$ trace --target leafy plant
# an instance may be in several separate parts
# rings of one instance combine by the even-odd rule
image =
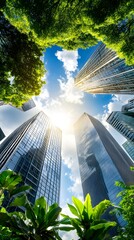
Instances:
[[[22,184],[22,180],[21,176],[10,170],[7,170],[0,173],[0,236],[2,240],[6,240],[9,238],[15,240],[27,239],[30,240],[40,240],[43,238],[51,240],[56,239],[61,239],[57,231],[59,223],[57,219],[61,210],[61,209],[56,202],[52,206],[48,206],[46,200],[42,197],[36,200],[34,206],[29,202],[26,195],[26,191],[31,188],[29,186],[25,186]]]
[[[104,239],[107,235],[109,229],[115,226],[116,226],[116,222],[109,222],[103,219],[102,220],[102,216],[107,209],[111,206],[112,206],[111,202],[108,200],[104,200],[94,207],[92,207],[91,199],[89,194],[88,193],[85,199],[85,202],[83,203],[78,199],[74,197],[72,197],[73,205],[68,204],[70,211],[75,217],[71,217],[67,215],[62,214],[63,218],[61,221],[61,224],[67,224],[77,231],[78,237],[79,235],[80,240],[90,240],[88,239],[96,240],[100,240]]]
[[[125,227],[121,229],[119,235],[112,239],[119,240],[125,240],[125,239],[129,240],[133,240],[134,238],[134,228],[133,230],[134,222],[134,185],[126,186],[124,183],[120,182],[116,182],[116,185],[120,187],[122,187],[123,190],[117,195],[117,197],[121,197],[121,200],[119,204],[120,208],[117,208],[117,213],[121,215],[126,222],[126,226]]]
[[[22,196],[24,193],[32,187],[24,185],[22,181],[22,177],[14,172],[10,170],[6,170],[1,173],[0,174],[0,205],[2,209],[3,205],[6,209],[10,208],[9,205],[13,201],[15,197],[19,195]]]
[[[50,240],[57,239],[61,239],[58,234],[57,231],[59,223],[57,219],[61,210],[61,208],[56,203],[50,206],[47,205],[46,200],[42,197],[36,200],[34,206],[31,205],[28,201],[26,195],[17,197],[11,204],[11,206],[20,207],[22,206],[24,208],[24,212],[15,212],[9,213],[3,208],[1,212],[0,213],[0,225],[9,229],[11,233],[11,239],[15,237],[18,239],[39,240],[43,239]]]

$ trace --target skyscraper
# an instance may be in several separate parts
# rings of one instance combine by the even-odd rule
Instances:
[[[61,163],[61,132],[59,129],[52,125],[47,116],[42,112],[40,112],[29,120],[24,123],[13,132],[1,145],[0,170],[10,169],[16,172],[21,174],[25,183],[33,187],[28,194],[28,197],[31,203],[34,203],[35,199],[41,196],[45,196],[49,205],[59,201],[60,187]]]
[[[123,112],[134,112],[134,98],[133,98],[127,101],[129,102],[121,107],[123,108],[120,110]]]
[[[99,46],[86,63],[75,78],[75,86],[79,88],[83,91],[90,93],[105,93],[132,94],[134,91],[134,66],[126,66],[124,60],[118,58],[116,54],[113,50],[106,48],[104,44],[99,44]]]
[[[116,196],[119,191],[118,187],[115,186],[115,181],[123,181],[127,184],[131,184],[134,183],[134,173],[130,171],[130,166],[134,165],[133,163],[127,155],[111,135],[101,123],[96,119],[86,113],[84,113],[76,123],[74,126],[75,130],[75,134],[77,150],[79,164],[81,179],[84,196],[88,193],[90,193],[92,200],[93,205],[95,205],[104,199],[110,199],[113,203],[118,204],[119,199],[116,198]]]
[[[107,121],[112,127],[113,127],[127,139],[130,141],[134,142],[134,113],[132,112],[126,112],[114,111],[108,116]]]
[[[131,158],[133,161],[134,159],[134,143],[129,141],[125,141],[127,142],[123,143],[122,147],[123,145],[123,147]]]

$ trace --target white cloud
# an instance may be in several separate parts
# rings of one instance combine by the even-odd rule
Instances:
[[[78,57],[79,57],[77,49],[76,51],[61,50],[63,51],[57,51],[55,55],[58,59],[59,60],[63,62],[63,66],[65,70],[66,73],[67,71],[67,73],[76,71],[76,70],[78,66]]]
[[[68,80],[66,81],[62,79],[58,79],[61,91],[60,98],[66,100],[64,101],[76,104],[82,104],[83,102],[82,100],[84,96],[84,93],[82,92],[74,86],[74,81],[73,77],[68,75]]]
[[[57,51],[55,55],[57,56],[58,60],[62,61],[63,63],[63,65],[67,79],[68,80],[66,80],[62,78],[58,79],[61,92],[60,97],[60,98],[66,100],[64,101],[72,103],[77,104],[82,104],[82,100],[84,96],[84,93],[82,92],[74,86],[74,80],[72,74],[77,70],[78,64],[78,57],[79,59],[78,51],[71,51],[63,50],[61,51]]]
[[[39,96],[37,96],[33,97],[34,100],[37,106],[42,107],[47,104],[49,97],[49,93],[46,87],[47,86],[43,86],[41,92]]]

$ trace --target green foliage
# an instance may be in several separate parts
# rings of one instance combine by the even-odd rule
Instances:
[[[42,48],[38,47],[33,41],[29,41],[27,35],[19,32],[15,27],[10,24],[8,20],[5,19],[4,15],[0,11],[0,27],[1,31],[0,54],[0,70],[1,74],[0,81],[1,88],[0,89],[0,99],[7,103],[12,103],[13,105],[20,106],[34,95],[39,95],[41,88],[45,82],[41,79],[44,75],[45,71],[44,70],[44,66],[40,58],[42,54]]]
[[[22,180],[21,176],[17,174],[10,170],[3,171],[5,172],[0,173],[0,202],[1,208],[0,206],[1,210],[3,206],[8,209],[9,208],[9,203],[11,204],[12,200],[13,202],[14,197],[18,196],[20,195],[21,197],[23,193],[30,189],[30,187],[28,186],[20,186],[21,183],[22,185]]]
[[[110,48],[116,51],[120,58],[125,58],[127,64],[134,64],[134,20],[133,16],[134,12],[134,5],[133,0],[113,0],[109,1],[105,0],[87,0],[83,1],[79,0],[30,0],[25,1],[21,0],[7,0],[2,6],[1,8],[4,14],[9,21],[13,25],[21,32],[27,34],[29,40],[33,40],[39,45],[45,48],[49,46],[56,45],[60,46],[66,49],[86,48],[96,44],[98,40],[103,42]]]
[[[24,240],[22,239],[34,240],[49,239],[47,240],[61,239],[57,232],[59,223],[58,219],[61,209],[56,203],[48,207],[46,200],[42,197],[36,200],[34,206],[31,205],[27,198],[25,193],[30,187],[28,186],[20,185],[22,180],[20,176],[12,171],[6,170],[0,174],[0,235],[0,239],[7,240],[8,238],[12,240]],[[11,209],[11,207],[17,208],[17,212]]]
[[[124,220],[126,220],[126,227],[121,230],[119,235],[114,238],[116,240],[133,240],[134,238],[134,232],[133,228],[134,224],[134,185],[127,186],[123,183],[121,182],[117,182],[116,185],[123,188],[123,189],[118,195],[118,197],[121,197],[121,200],[119,204],[120,208],[117,208],[117,212],[120,214],[122,214]]]
[[[67,204],[71,212],[75,217],[75,218],[62,214],[63,218],[61,221],[61,224],[67,224],[71,227],[76,230],[80,240],[90,240],[88,239],[97,240],[101,240],[106,238],[109,228],[116,226],[116,222],[107,222],[106,220],[102,219],[102,216],[107,209],[111,206],[112,206],[111,202],[108,200],[104,200],[94,207],[92,207],[90,195],[88,193],[85,199],[85,202],[83,203],[78,199],[74,197],[72,199],[74,205]]]
[[[56,202],[52,206],[48,206],[46,201],[43,196],[35,201],[34,206],[29,202],[26,195],[26,191],[31,188],[23,185],[21,176],[17,174],[10,170],[6,170],[0,174],[0,240],[43,240],[41,239],[49,240],[61,240],[58,230],[67,231],[76,230],[79,240],[87,240],[91,239],[94,240],[111,239],[108,234],[109,229],[116,226],[116,223],[114,222],[107,221],[103,219],[103,214],[107,211],[109,207],[113,206],[109,200],[104,200],[94,207],[92,205],[90,196],[88,193],[83,204],[78,198],[72,197],[73,205],[69,204],[68,205],[69,208],[74,217],[71,217],[67,215],[61,214],[63,218],[60,220],[58,220],[61,210],[61,209]],[[134,227],[134,185],[127,186],[123,183],[117,181],[116,185],[124,189],[117,195],[121,197],[121,199],[119,206],[117,210],[123,217],[127,222],[127,224],[123,230],[121,230],[119,235],[114,237],[113,236],[113,240],[133,240],[134,238],[133,225]]]

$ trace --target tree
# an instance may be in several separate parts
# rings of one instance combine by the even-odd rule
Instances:
[[[107,239],[108,235],[108,230],[111,228],[116,226],[116,222],[109,222],[103,219],[102,220],[102,216],[107,209],[111,206],[112,206],[111,202],[108,200],[104,200],[102,201],[97,205],[93,208],[91,203],[91,199],[89,194],[87,194],[84,204],[78,199],[74,197],[72,197],[73,205],[68,204],[68,206],[71,212],[75,217],[76,218],[71,217],[67,215],[61,215],[64,217],[61,221],[61,223],[65,224],[69,224],[71,226],[76,230],[79,237],[79,240],[90,240],[88,239],[97,240]],[[59,229],[65,230],[67,230],[63,228]]]
[[[133,0],[113,0],[109,1],[105,0],[86,0],[84,1],[78,0],[26,0],[28,1],[19,0],[6,0],[1,8],[4,14],[9,21],[13,25],[21,32],[27,34],[30,40],[33,39],[36,43],[45,48],[49,46],[56,45],[69,49],[86,48],[95,44],[99,41],[103,42],[110,48],[116,51],[120,58],[125,58],[127,64],[134,64],[134,36],[133,32],[134,20],[133,15],[134,11]]]
[[[112,239],[117,240],[133,240],[134,238],[134,232],[133,228],[134,224],[134,185],[127,186],[123,183],[121,182],[117,182],[116,185],[123,188],[123,189],[118,195],[118,197],[121,197],[121,200],[119,204],[120,208],[117,208],[117,210],[118,214],[122,215],[123,219],[126,221],[126,225],[125,228],[121,229],[119,235]]]
[[[36,44],[32,41],[29,41],[27,35],[19,32],[15,27],[10,24],[8,20],[5,19],[4,15],[0,11],[0,29],[1,33],[0,52],[0,73],[1,71],[0,83],[1,87],[0,92],[0,99],[7,103],[11,102],[14,105],[19,106],[23,103],[30,99],[34,95],[39,95],[41,88],[45,82],[42,79],[45,73],[44,66],[40,58],[42,54],[42,49]]]

